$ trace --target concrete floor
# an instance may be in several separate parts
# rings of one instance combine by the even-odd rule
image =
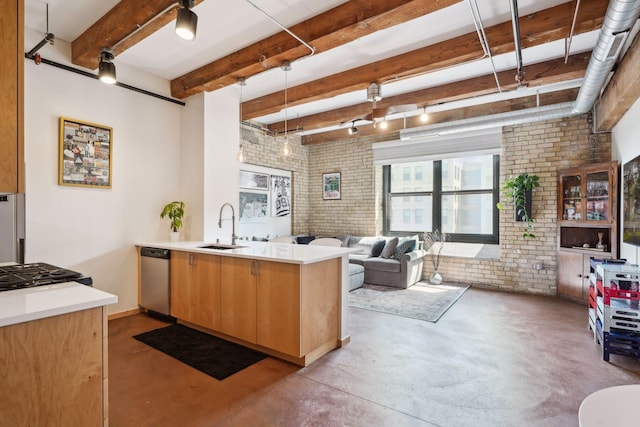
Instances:
[[[587,326],[587,307],[554,298],[471,289],[436,323],[432,323],[354,308],[349,309],[350,344],[330,353],[305,369],[273,358],[268,358],[222,381],[216,380],[133,339],[133,335],[163,326],[163,322],[141,314],[109,321],[109,413],[111,426],[518,426],[578,426],[578,406],[586,396],[600,388],[640,382],[640,361],[612,354],[610,363],[602,361],[600,349]]]

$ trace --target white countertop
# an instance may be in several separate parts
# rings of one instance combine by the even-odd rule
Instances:
[[[135,246],[144,247],[149,247],[197,253],[272,261],[297,264],[308,264],[341,257],[350,253],[360,252],[362,249],[352,248],[334,247],[279,243],[259,242],[239,240],[236,244],[239,248],[221,250],[217,249],[205,249],[200,247],[217,243],[213,242],[196,241],[180,242],[138,242]],[[230,242],[220,242],[222,246]]]
[[[0,327],[69,313],[116,303],[118,297],[109,293],[75,282],[68,282],[59,284],[40,286],[9,291],[0,292]]]

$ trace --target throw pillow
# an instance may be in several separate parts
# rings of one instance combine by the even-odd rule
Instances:
[[[315,236],[300,236],[296,239],[298,244],[307,244],[311,241],[315,239]]]
[[[396,236],[386,242],[384,247],[380,255],[381,258],[391,258],[395,251],[399,240]]]
[[[378,240],[372,245],[370,255],[372,257],[379,257],[385,246],[386,242],[385,240]]]
[[[404,240],[398,244],[396,248],[392,257],[395,259],[400,260],[404,254],[410,252],[414,250],[416,246],[416,241],[412,239],[408,240]]]

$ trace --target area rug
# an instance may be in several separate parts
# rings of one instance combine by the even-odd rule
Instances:
[[[181,325],[175,324],[170,326],[157,329],[134,336],[134,338],[150,346],[167,354],[172,357],[219,380],[223,379],[265,358],[264,354]]]
[[[448,284],[434,285],[424,282],[420,282],[406,289],[366,284],[359,288],[349,292],[349,306],[369,310],[418,319],[431,322],[437,322],[444,313],[459,299],[469,286]]]

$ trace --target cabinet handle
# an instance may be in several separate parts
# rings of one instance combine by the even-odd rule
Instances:
[[[195,255],[193,254],[189,254],[189,265],[191,266],[195,266]]]
[[[258,262],[256,261],[252,261],[251,264],[251,275],[257,276],[258,274],[259,269]]]
[[[579,278],[583,278],[583,275],[582,274],[578,274],[577,277]]]

